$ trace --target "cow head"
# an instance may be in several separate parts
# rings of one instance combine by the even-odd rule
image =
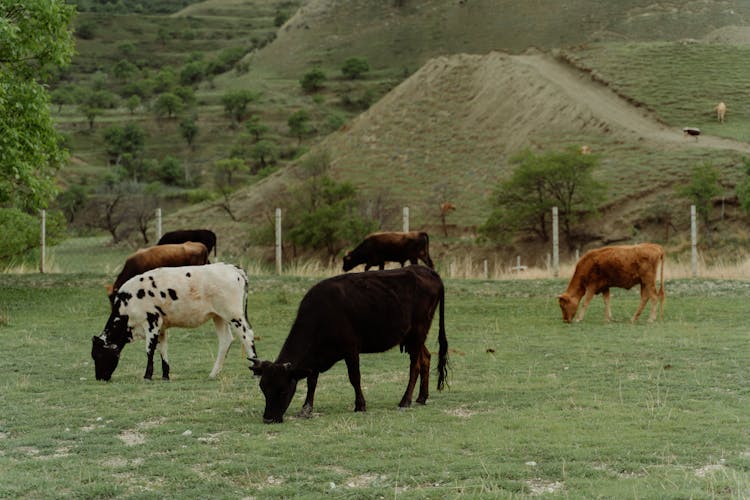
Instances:
[[[266,402],[263,418],[263,423],[282,423],[284,414],[288,408],[294,395],[298,381],[310,375],[311,371],[292,368],[290,363],[276,363],[268,361],[260,361],[256,359],[250,359],[254,363],[250,368],[256,376],[260,377],[260,388],[264,395]]]
[[[354,262],[353,257],[351,252],[348,252],[343,258],[343,271],[346,272],[352,269],[357,265]]]
[[[566,293],[564,293],[558,296],[559,304],[562,311],[563,321],[567,323],[572,322],[577,309],[579,300],[572,297]]]
[[[101,336],[92,336],[92,348],[91,355],[95,365],[95,375],[97,380],[109,381],[118,364],[121,351],[125,344],[132,339],[132,334],[127,325],[129,317],[112,314],[109,319]]]

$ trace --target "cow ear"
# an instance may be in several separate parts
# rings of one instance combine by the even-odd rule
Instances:
[[[263,373],[264,369],[267,365],[267,362],[261,361],[257,358],[249,358],[247,359],[253,363],[249,368],[253,372],[254,376],[260,377]]]
[[[561,294],[557,296],[558,299],[563,302],[569,302],[569,300],[570,300],[568,296],[564,294]]]

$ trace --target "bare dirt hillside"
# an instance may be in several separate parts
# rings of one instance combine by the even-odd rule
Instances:
[[[516,55],[494,52],[487,55],[462,55],[434,58],[359,117],[325,139],[319,147],[330,152],[335,177],[355,183],[367,197],[383,196],[396,207],[408,205],[411,209],[413,227],[438,227],[438,191],[446,192],[458,208],[452,219],[458,232],[469,233],[487,217],[487,199],[496,183],[511,171],[510,158],[524,148],[547,149],[587,143],[606,159],[600,177],[613,185],[609,208],[617,207],[618,215],[600,228],[603,238],[616,239],[629,233],[632,220],[647,198],[662,196],[664,191],[673,192],[673,175],[639,163],[629,166],[627,175],[622,174],[621,164],[633,149],[649,154],[681,154],[689,150],[750,152],[749,144],[701,135],[698,141],[684,137],[681,130],[662,125],[647,110],[636,108],[603,85],[549,55],[538,52]],[[282,172],[237,195],[232,202],[244,226],[266,219],[293,178],[288,172]],[[237,246],[249,245],[246,231],[242,231],[216,208],[202,207],[181,213],[181,217],[205,218]],[[659,184],[641,191],[644,198],[631,196],[639,190],[622,188],[627,183],[641,182],[652,174]],[[396,220],[386,229],[399,229]]]

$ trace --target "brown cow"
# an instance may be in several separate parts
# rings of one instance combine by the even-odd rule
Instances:
[[[602,293],[605,303],[605,316],[607,321],[611,321],[610,300],[610,288],[615,287],[629,289],[637,284],[641,284],[641,297],[640,304],[631,321],[636,321],[649,300],[652,300],[649,322],[653,321],[656,316],[657,299],[660,306],[660,313],[663,313],[663,304],[665,296],[663,275],[665,251],[659,244],[645,243],[637,245],[605,247],[588,251],[579,260],[566,291],[558,297],[564,321],[571,322],[578,308],[580,299],[584,297],[583,304],[579,310],[575,321],[582,321],[586,308],[595,294]],[[656,284],[657,266],[661,263],[660,288],[657,293]]]
[[[193,265],[204,265],[208,263],[208,250],[204,244],[195,242],[188,242],[180,244],[172,244],[160,245],[138,250],[127,258],[122,270],[112,285],[107,286],[107,293],[112,303],[116,293],[123,284],[131,278],[150,270],[161,267],[175,267]]]
[[[365,272],[371,267],[378,266],[380,270],[384,270],[385,262],[399,262],[403,268],[405,262],[408,261],[412,264],[417,264],[419,259],[425,262],[428,267],[434,269],[434,265],[429,255],[429,237],[426,232],[416,231],[409,232],[377,232],[369,235],[353,250],[345,255],[343,259],[343,270],[348,271],[361,264],[365,264]]]

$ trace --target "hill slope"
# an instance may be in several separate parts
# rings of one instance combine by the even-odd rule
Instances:
[[[618,213],[593,230],[592,238],[615,240],[631,235],[633,222],[642,215],[647,199],[673,193],[675,183],[684,178],[686,166],[706,156],[731,167],[738,155],[750,152],[749,144],[703,135],[698,142],[684,137],[680,129],[663,126],[651,112],[633,106],[603,85],[548,55],[536,52],[516,56],[495,52],[484,56],[460,55],[433,59],[363,114],[327,138],[318,146],[329,151],[337,178],[354,182],[370,200],[384,196],[393,207],[410,206],[413,227],[435,228],[439,222],[436,191],[444,191],[459,208],[450,219],[460,233],[482,223],[488,211],[485,201],[498,181],[510,173],[509,158],[524,148],[549,149],[587,143],[603,158],[599,178],[610,185],[607,210]],[[237,196],[238,213],[246,221],[264,220],[288,185],[294,182],[291,172],[282,172]],[[216,211],[192,210],[181,215],[205,218],[242,247],[251,244],[245,235],[237,235]],[[394,216],[385,229],[400,229],[400,221]]]

